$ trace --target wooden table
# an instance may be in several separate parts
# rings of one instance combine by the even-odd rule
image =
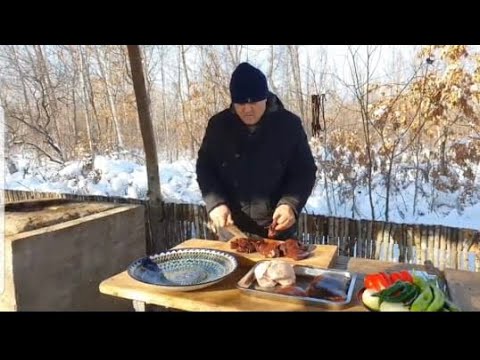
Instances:
[[[328,309],[316,306],[284,302],[255,297],[240,291],[236,288],[236,284],[251,268],[254,263],[263,258],[257,254],[241,254],[235,253],[239,261],[239,267],[230,277],[219,283],[201,290],[189,292],[166,292],[153,285],[146,284],[132,279],[126,271],[105,280],[99,285],[100,293],[132,300],[136,311],[145,311],[145,305],[149,304],[186,311],[328,311]],[[421,266],[339,256],[332,255],[329,262],[322,258],[316,257],[320,263],[319,267],[342,269],[357,273],[357,280],[353,298],[350,304],[341,311],[368,311],[357,299],[356,294],[363,286],[364,274],[373,272],[417,268],[421,269]],[[457,303],[463,310],[472,310],[472,304],[477,304],[480,297],[480,274],[476,273],[470,273],[471,277],[475,274],[472,285],[473,293],[477,292],[478,297],[462,294],[465,299],[462,303]],[[226,244],[216,241],[192,239],[180,244],[176,248],[196,247],[223,248]],[[325,252],[330,254],[337,250],[337,246],[325,245],[317,245],[318,254]],[[316,265],[314,257],[309,260],[309,265]],[[451,289],[451,293],[456,293]]]

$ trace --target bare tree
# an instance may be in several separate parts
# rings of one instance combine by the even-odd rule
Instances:
[[[288,45],[287,47],[289,54],[290,59],[294,85],[294,89],[296,100],[300,115],[305,123],[306,116],[304,107],[304,103],[302,87],[301,72],[299,53],[299,45]],[[307,125],[304,123],[305,127]]]
[[[162,87],[161,92],[162,114],[164,129],[164,139],[163,143],[164,147],[164,151],[167,155],[170,162],[173,158],[173,153],[169,144],[170,137],[169,128],[167,120],[167,105],[166,92],[167,90],[166,85],[165,66],[165,62],[166,50],[163,46],[160,51],[160,57],[161,79],[161,83]]]
[[[33,47],[34,49],[38,66],[36,67],[42,89],[45,93],[46,102],[49,105],[43,105],[44,107],[49,106],[50,111],[45,110],[46,114],[51,117],[51,119],[57,140],[60,138],[60,133],[58,127],[57,121],[58,111],[58,106],[56,97],[53,92],[55,92],[51,78],[49,66],[47,61],[45,58],[42,45],[34,45]]]
[[[350,46],[348,47],[349,55],[349,64],[350,70],[353,80],[353,84],[351,88],[360,108],[364,136],[368,161],[367,166],[367,175],[369,198],[371,213],[371,218],[375,220],[375,212],[372,193],[373,187],[373,165],[374,163],[372,151],[372,142],[370,112],[369,108],[370,100],[370,90],[372,71],[372,57],[378,47],[371,47],[367,46],[366,53],[366,59],[364,60],[365,72],[363,73],[360,68],[359,59],[359,49],[354,49]]]
[[[274,74],[276,71],[278,67],[278,59],[276,63],[275,61],[277,56],[275,50],[274,45],[270,45],[269,60],[269,66],[267,74],[268,80],[270,84],[270,87],[275,94],[279,94],[278,90],[275,84],[274,78]]]
[[[155,138],[150,113],[150,101],[147,93],[140,48],[138,45],[127,45],[131,68],[132,77],[137,103],[138,114],[146,158],[147,175],[148,183],[149,214],[150,232],[150,240],[147,252],[156,252],[166,250],[167,244],[164,228],[165,217],[162,204],[162,197]]]
[[[235,68],[236,66],[240,64],[242,57],[242,53],[244,49],[244,45],[226,45],[226,48],[231,68]]]
[[[188,70],[186,63],[186,50],[184,45],[179,45],[178,52],[178,69],[177,92],[181,103],[182,115],[189,139],[190,139],[190,155],[193,159],[195,156],[195,149],[199,146],[198,141],[195,136],[192,130],[191,126],[191,122],[186,110],[185,105],[190,99],[190,90],[191,86],[189,77]],[[182,80],[182,72],[186,82],[186,94],[187,98],[185,99],[183,95]]]
[[[111,87],[111,82],[109,73],[108,52],[108,47],[103,47],[101,52],[99,49],[99,46],[95,46],[94,50],[102,80],[104,83],[106,93],[109,106],[113,121],[115,132],[117,136],[118,146],[123,149],[124,147],[124,142],[123,137],[121,131],[115,103],[112,92]]]
[[[96,143],[91,126],[92,122],[91,117],[91,113],[89,108],[89,104],[93,102],[94,100],[90,98],[90,93],[87,88],[88,77],[89,77],[85,63],[84,53],[83,52],[82,45],[78,45],[78,61],[80,73],[80,78],[79,76],[82,98],[81,96],[84,107],[85,123],[87,131],[87,136],[90,152],[92,154],[96,154]]]

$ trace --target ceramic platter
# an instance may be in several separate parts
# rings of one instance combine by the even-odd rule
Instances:
[[[174,249],[169,251],[139,259],[132,263],[128,268],[128,273],[132,278],[145,283],[155,285],[167,291],[190,291],[208,287],[221,281],[227,277],[238,268],[238,263],[235,257],[229,253],[217,250],[198,248],[192,248],[190,249]]]

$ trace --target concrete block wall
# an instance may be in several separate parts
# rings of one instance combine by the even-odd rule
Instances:
[[[133,311],[131,302],[102,294],[98,290],[99,283],[107,278],[125,270],[131,262],[145,255],[145,230],[144,207],[140,205],[122,205],[115,208],[78,219],[11,236],[5,238],[5,288],[3,294],[0,294],[0,310],[8,311]]]

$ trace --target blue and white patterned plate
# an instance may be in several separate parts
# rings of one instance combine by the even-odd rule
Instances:
[[[188,291],[200,289],[218,283],[232,273],[238,267],[238,263],[235,257],[229,253],[217,250],[200,248],[191,248],[187,249],[175,249],[162,253],[142,258],[132,263],[128,268],[128,273],[132,278],[145,283],[155,285],[165,290],[176,291]]]

